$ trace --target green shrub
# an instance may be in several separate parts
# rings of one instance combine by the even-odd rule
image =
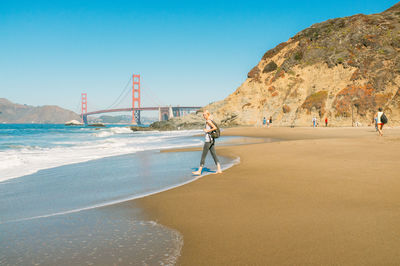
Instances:
[[[263,70],[263,73],[267,73],[273,71],[277,69],[277,64],[273,61],[272,61],[266,65]]]
[[[299,51],[295,53],[294,58],[294,59],[298,61],[302,59],[303,58],[303,54],[302,51]]]

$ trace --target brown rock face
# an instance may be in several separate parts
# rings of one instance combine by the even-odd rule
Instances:
[[[255,125],[261,123],[263,117],[273,116],[274,124],[284,126],[309,126],[314,116],[322,120],[327,116],[331,125],[342,126],[351,126],[352,120],[366,126],[371,123],[374,114],[379,107],[383,107],[389,119],[389,124],[396,125],[400,120],[400,2],[382,13],[370,15],[359,14],[349,17],[333,19],[314,25],[300,32],[287,41],[266,52],[259,63],[248,74],[248,78],[237,90],[222,101],[206,106],[223,125]]]

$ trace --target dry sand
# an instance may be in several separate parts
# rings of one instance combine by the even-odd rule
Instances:
[[[135,201],[145,209],[151,218],[182,233],[184,238],[184,244],[178,265],[400,265],[400,129],[385,129],[385,137],[378,137],[374,128],[234,128],[223,131],[224,135],[280,138],[288,141],[230,146],[217,146],[217,154],[222,155],[240,157],[241,163],[218,175],[210,175],[184,186]]]

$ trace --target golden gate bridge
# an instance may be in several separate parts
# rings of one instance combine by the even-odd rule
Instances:
[[[105,113],[120,112],[132,112],[132,124],[141,125],[141,112],[146,111],[158,111],[159,115],[158,117],[159,121],[167,120],[173,117],[178,117],[186,114],[193,111],[196,111],[202,107],[195,106],[167,106],[145,107],[141,107],[141,82],[140,75],[132,74],[132,107],[126,108],[105,109],[94,111],[88,112],[88,102],[87,93],[81,93],[81,118],[83,123],[87,125],[88,123],[88,116],[93,115]]]

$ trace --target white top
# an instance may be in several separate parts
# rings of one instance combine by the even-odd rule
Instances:
[[[377,115],[377,123],[383,123],[381,121],[381,117],[383,113],[384,112],[378,112]]]
[[[205,142],[210,142],[212,141],[209,133],[205,133]],[[212,128],[206,121],[205,128],[206,130],[210,130]]]

